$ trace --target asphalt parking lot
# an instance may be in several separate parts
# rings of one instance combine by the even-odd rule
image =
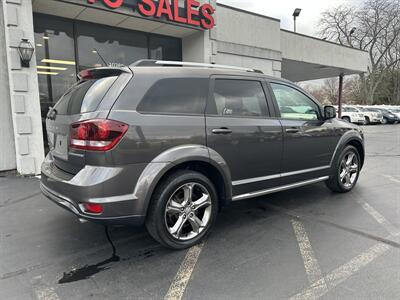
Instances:
[[[38,178],[21,178],[9,175],[0,179],[0,299],[242,299],[400,299],[400,125],[364,127],[367,153],[366,163],[357,186],[351,193],[344,195],[334,194],[320,184],[236,203],[223,210],[214,231],[203,244],[184,251],[171,251],[160,246],[142,229],[119,227],[109,229],[110,238],[115,246],[115,254],[102,226],[90,223],[80,224],[75,217],[47,200],[40,194]]]

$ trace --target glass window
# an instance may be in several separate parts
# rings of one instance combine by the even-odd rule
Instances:
[[[99,105],[101,101],[105,95],[117,78],[116,76],[112,76],[95,80],[89,80],[80,82],[71,88],[59,101],[55,107],[58,114],[63,115],[70,115],[89,112],[95,111]]]
[[[304,120],[315,120],[319,119],[319,108],[317,104],[308,97],[299,91],[291,87],[285,85],[277,84],[271,84],[276,100],[278,104],[281,116],[283,119]]]
[[[150,36],[149,41],[150,55],[150,59],[165,60],[177,61],[181,61],[181,40],[176,38],[167,37],[159,36]]]
[[[35,15],[34,20],[35,42],[35,53],[37,61],[37,68],[42,115],[45,118],[49,107],[54,105],[58,100],[76,81],[75,53],[74,48],[73,27],[72,23],[60,19],[42,15]]]
[[[106,63],[129,65],[138,60],[148,58],[148,52],[147,37],[145,33],[125,30],[95,24],[85,23],[78,22],[77,25],[77,40],[79,64],[79,70],[96,67],[105,66],[104,59]]]
[[[266,98],[261,82],[257,81],[245,80],[215,79],[214,98],[214,102],[212,102],[208,111],[209,114],[215,114],[223,116],[231,116],[233,117],[238,116],[255,117],[266,116],[268,112]]]
[[[168,78],[166,79],[162,79],[156,82],[147,92],[137,109],[139,112],[183,114],[203,114],[205,109],[206,102],[208,91],[208,79],[194,78]]]

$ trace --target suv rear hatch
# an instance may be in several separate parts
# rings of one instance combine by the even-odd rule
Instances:
[[[86,165],[86,150],[82,147],[71,147],[70,142],[72,125],[81,122],[89,120],[102,120],[106,119],[111,108],[126,85],[132,76],[132,73],[129,68],[98,68],[82,71],[79,75],[80,80],[65,93],[56,104],[55,107],[50,109],[47,115],[46,122],[47,133],[50,152],[54,160],[55,167],[73,175],[77,173]]]

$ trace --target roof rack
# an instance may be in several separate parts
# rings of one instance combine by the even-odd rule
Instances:
[[[131,67],[146,66],[173,66],[192,67],[213,68],[225,69],[241,71],[247,72],[251,72],[263,74],[263,72],[259,70],[256,69],[239,67],[224,65],[212,64],[203,63],[189,62],[171,61],[153,60],[139,60],[131,65]]]

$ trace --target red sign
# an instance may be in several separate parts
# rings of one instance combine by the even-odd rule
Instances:
[[[185,4],[184,8],[180,8],[177,0],[161,0],[157,1],[153,0],[137,0],[137,8],[132,4],[132,8],[137,10],[142,16],[160,18],[164,17],[168,20],[178,23],[186,24],[197,27],[201,27],[205,29],[211,29],[214,27],[215,23],[213,16],[215,9],[208,3],[202,5],[196,0],[185,0]],[[133,2],[126,0],[99,0],[104,3],[105,6],[112,9],[116,9],[127,3],[124,2]],[[97,2],[98,0],[86,0],[91,4]]]

